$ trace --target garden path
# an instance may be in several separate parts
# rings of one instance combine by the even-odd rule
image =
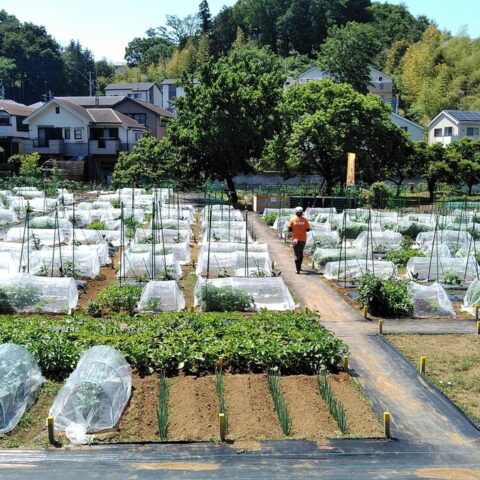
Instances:
[[[294,296],[301,305],[319,312],[322,324],[346,342],[350,351],[350,367],[379,416],[385,411],[390,411],[392,422],[392,436],[409,441],[417,445],[441,447],[451,449],[479,446],[480,432],[454,405],[435,389],[431,387],[403,357],[380,337],[376,333],[376,325],[365,319],[319,276],[305,265],[306,271],[301,275],[296,275],[291,247],[283,240],[256,215],[249,215],[257,241],[268,244],[272,259]]]

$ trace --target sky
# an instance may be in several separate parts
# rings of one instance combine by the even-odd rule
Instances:
[[[143,36],[148,28],[164,25],[166,14],[173,14],[181,17],[197,12],[200,0],[85,0],[77,1],[67,0],[0,0],[0,9],[4,9],[24,22],[28,21],[45,26],[50,34],[62,45],[66,45],[70,39],[79,40],[82,45],[92,51],[96,60],[103,58],[113,62],[123,61],[125,48],[129,41],[138,36]],[[436,21],[441,29],[446,29],[455,34],[465,27],[471,37],[480,37],[480,29],[479,0],[388,0],[392,3],[405,3],[414,15],[424,14]],[[209,0],[211,13],[216,15],[223,5],[232,6],[236,0]]]

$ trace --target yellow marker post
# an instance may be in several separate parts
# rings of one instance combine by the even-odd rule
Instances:
[[[349,369],[349,359],[348,355],[344,355],[343,358],[343,367],[345,371],[348,371]]]
[[[389,412],[384,412],[384,433],[385,437],[390,438],[391,434],[390,425],[390,420],[391,420]]]
[[[54,423],[54,418],[53,416],[49,416],[47,419],[48,435],[49,443],[53,445],[54,443],[55,445]]]
[[[383,334],[383,326],[384,322],[383,319],[379,319],[378,322],[378,334],[381,335]]]
[[[422,356],[420,358],[420,372],[421,374],[425,374],[426,357]]]
[[[221,441],[225,441],[226,434],[225,421],[225,414],[221,413],[219,413],[219,421],[220,433],[220,437]]]

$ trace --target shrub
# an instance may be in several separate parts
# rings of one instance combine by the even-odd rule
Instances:
[[[374,208],[386,208],[388,204],[389,199],[394,195],[393,189],[383,182],[376,182],[371,185],[369,189],[363,189],[361,192],[360,197],[363,203]]]
[[[361,232],[368,230],[368,225],[363,223],[348,223],[345,228],[339,227],[338,231],[340,238],[345,239],[343,238],[352,239],[356,239]]]
[[[391,251],[387,252],[386,256],[386,260],[392,261],[395,265],[403,267],[406,266],[410,258],[415,257],[424,257],[425,254],[416,249],[410,248],[402,248],[401,250],[395,251]]]
[[[274,226],[273,225],[278,216],[278,214],[276,213],[270,213],[268,214],[263,216],[262,218],[265,223],[270,226]]]
[[[135,285],[121,285],[111,284],[100,291],[98,295],[99,306],[111,309],[114,312],[126,311],[130,313],[133,313],[140,299],[143,287]]]
[[[106,227],[105,222],[97,220],[93,222],[86,227],[86,229],[93,230],[106,230]]]
[[[99,303],[91,300],[90,299],[85,309],[86,313],[91,316],[95,318],[101,317],[102,313],[101,308]]]
[[[413,312],[413,307],[412,298],[407,289],[407,285],[394,279],[381,280],[370,274],[366,274],[360,278],[358,290],[359,301],[368,308],[369,312],[376,316],[385,316],[389,317],[406,316],[410,316]]]
[[[40,177],[40,168],[39,166],[40,156],[37,151],[27,155],[22,155],[20,159],[20,172],[19,170],[20,175],[27,177]]]
[[[254,303],[253,298],[239,289],[231,286],[219,287],[211,285],[204,285],[201,290],[201,302],[203,310],[209,312],[234,312],[232,311],[246,312],[254,310]]]

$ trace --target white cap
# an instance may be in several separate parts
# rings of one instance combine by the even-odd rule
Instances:
[[[303,208],[299,206],[295,208],[295,212],[298,213],[303,213]]]

